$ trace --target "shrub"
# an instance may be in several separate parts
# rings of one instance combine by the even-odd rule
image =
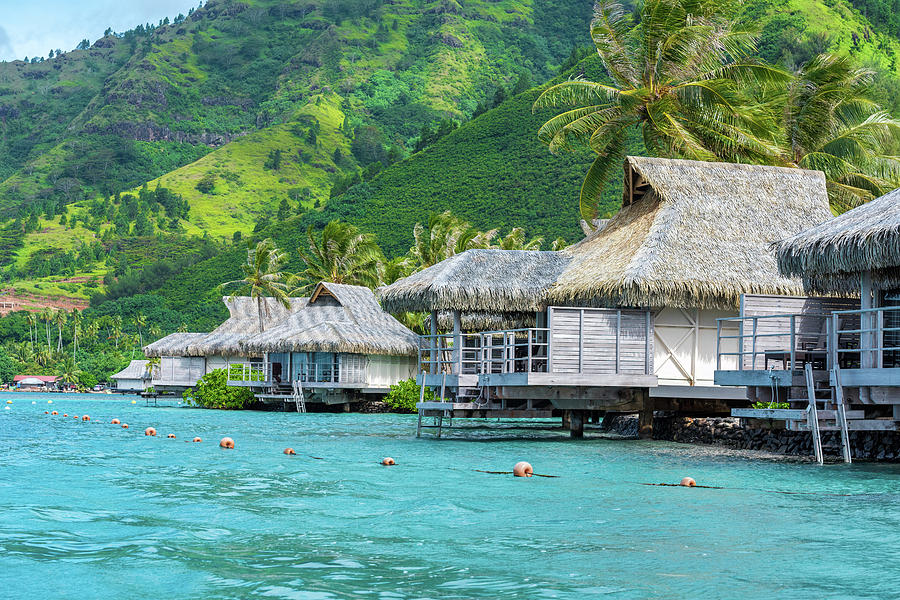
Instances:
[[[385,403],[393,410],[398,412],[413,413],[417,412],[416,405],[419,400],[420,394],[420,388],[417,384],[415,379],[407,379],[390,386],[390,391],[384,399]],[[433,392],[430,388],[426,388],[425,393],[425,401],[433,401],[435,397]]]
[[[217,369],[203,376],[198,382],[195,388],[190,388],[183,393],[184,400],[189,404],[205,408],[226,409],[243,409],[254,400],[253,394],[248,388],[234,387],[227,387],[226,382],[226,373],[224,369]]]

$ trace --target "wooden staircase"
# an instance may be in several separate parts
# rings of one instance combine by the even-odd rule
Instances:
[[[761,418],[786,421],[787,429],[793,431],[809,431],[812,437],[814,456],[818,464],[824,464],[824,451],[831,448],[822,445],[822,431],[840,431],[840,445],[834,448],[839,449],[842,460],[846,463],[852,463],[850,444],[848,419],[864,419],[864,411],[848,411],[840,378],[840,368],[835,368],[831,373],[836,385],[833,389],[827,377],[816,376],[811,364],[807,363],[804,370],[806,387],[806,395],[802,397],[793,397],[788,399],[789,403],[798,404],[806,402],[806,409],[781,409],[777,408],[761,409],[732,409],[732,416],[747,418]]]

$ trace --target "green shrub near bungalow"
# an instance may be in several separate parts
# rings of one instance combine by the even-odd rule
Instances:
[[[224,369],[217,369],[203,376],[194,388],[190,388],[183,393],[183,398],[188,404],[205,408],[223,409],[230,410],[246,408],[254,399],[253,393],[247,388],[231,387],[226,386],[226,373]]]
[[[390,392],[385,396],[384,401],[393,411],[407,413],[417,413],[416,405],[419,400],[421,391],[414,378],[399,381],[396,385],[390,385]],[[433,392],[430,388],[426,388],[424,401],[433,401],[435,397]]]

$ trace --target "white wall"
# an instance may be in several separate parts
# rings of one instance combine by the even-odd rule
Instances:
[[[654,325],[654,358],[655,372],[661,385],[696,385],[711,386],[716,368],[717,350],[717,318],[734,317],[738,316],[737,311],[725,311],[710,309],[683,309],[665,308],[655,312]],[[737,362],[736,357],[727,357],[722,364],[722,369],[726,370],[736,368]],[[722,351],[734,351],[737,347],[737,340],[728,340],[727,344],[723,342]],[[738,329],[734,329],[729,335],[734,335]]]
[[[135,379],[116,379],[116,390],[138,390],[142,391],[146,389],[147,386],[145,380]]]
[[[366,384],[370,387],[386,387],[397,383],[402,380],[414,377],[417,363],[415,357],[401,356],[368,355],[366,369]]]

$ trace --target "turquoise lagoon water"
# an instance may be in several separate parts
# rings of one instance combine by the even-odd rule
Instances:
[[[305,598],[888,598],[900,595],[900,468],[882,465],[816,465],[780,460],[769,460],[678,444],[600,439],[570,440],[560,431],[473,429],[442,440],[414,438],[414,416],[227,412],[131,405],[131,397],[5,394],[0,403],[12,398],[11,410],[0,410],[0,598]],[[507,471],[523,458],[552,478],[520,479],[475,470]],[[725,490],[646,486],[642,483],[676,482],[685,474]],[[89,423],[42,414],[49,409],[93,417]],[[226,434],[236,439],[235,451],[220,450],[216,442]],[[383,468],[377,462],[388,454],[399,466]],[[130,424],[128,431],[108,423],[115,416]],[[160,437],[146,438],[142,429],[153,425]],[[288,445],[299,453],[294,458],[281,454]]]

